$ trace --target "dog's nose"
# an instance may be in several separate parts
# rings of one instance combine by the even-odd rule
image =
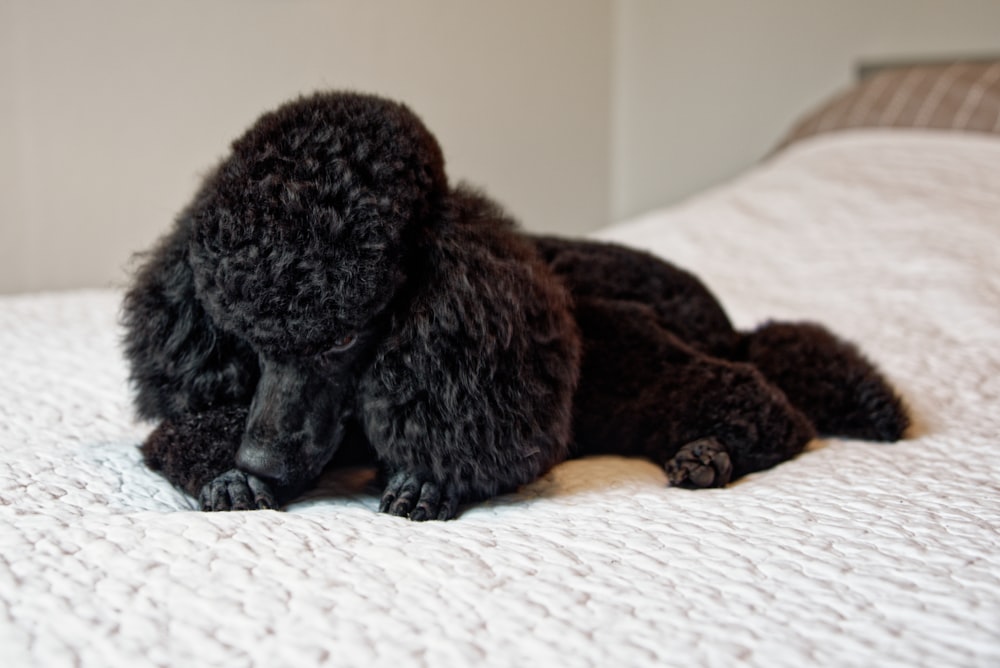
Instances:
[[[237,451],[235,461],[236,465],[239,469],[265,479],[282,480],[285,476],[287,468],[283,459],[268,449],[244,443]]]

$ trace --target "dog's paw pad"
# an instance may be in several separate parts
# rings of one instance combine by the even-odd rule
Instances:
[[[381,498],[379,511],[388,514],[407,518],[414,521],[447,520],[456,517],[460,498],[454,486],[449,484],[440,484],[432,480],[427,473],[413,471],[401,471],[391,476]]]
[[[222,474],[203,486],[199,498],[201,509],[205,511],[216,511],[270,509],[277,507],[273,492],[267,484],[255,476],[236,469],[232,469]]]
[[[716,438],[710,437],[697,440],[682,446],[675,456],[665,464],[669,485],[690,488],[722,487],[730,481],[732,473],[732,463],[727,449]]]

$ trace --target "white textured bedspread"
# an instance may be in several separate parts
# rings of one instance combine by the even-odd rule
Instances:
[[[768,317],[818,320],[859,343],[899,386],[916,416],[912,439],[893,445],[824,440],[798,459],[720,490],[667,489],[663,472],[651,463],[609,457],[566,463],[520,493],[466,509],[456,521],[418,524],[378,514],[366,471],[331,476],[307,498],[281,511],[206,514],[141,464],[137,446],[152,427],[133,421],[117,323],[119,293],[106,291],[0,298],[0,666],[553,666],[753,665],[766,666],[999,666],[1000,655],[1000,139],[898,132],[849,133],[800,144],[727,187],[603,232],[602,237],[648,248],[698,273],[718,293],[739,326],[751,326]]]

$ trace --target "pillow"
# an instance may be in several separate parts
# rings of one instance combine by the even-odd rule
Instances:
[[[851,128],[874,127],[927,128],[1000,134],[1000,60],[895,67],[880,70],[810,113],[797,123],[779,144],[778,149],[813,135]]]

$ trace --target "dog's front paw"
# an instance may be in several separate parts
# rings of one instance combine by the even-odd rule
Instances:
[[[682,446],[675,456],[664,465],[670,485],[691,488],[722,487],[730,481],[732,473],[732,463],[726,447],[713,437],[696,440]]]
[[[379,511],[392,515],[406,517],[414,521],[439,520],[447,520],[456,517],[460,498],[458,492],[453,484],[440,484],[431,479],[427,472],[404,470],[391,475],[381,498]]]
[[[202,510],[211,511],[269,509],[277,507],[274,494],[267,484],[255,476],[236,469],[232,469],[222,474],[203,486],[199,498]]]

